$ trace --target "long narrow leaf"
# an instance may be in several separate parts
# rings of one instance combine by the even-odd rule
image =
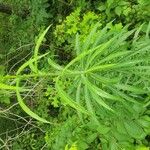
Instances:
[[[23,101],[23,99],[21,97],[19,89],[18,90],[20,79],[18,78],[16,82],[16,89],[17,99],[19,103],[19,104],[24,111],[29,115],[35,119],[39,121],[44,123],[48,123],[52,124],[52,123],[40,117],[28,108]]]
[[[40,36],[37,41],[36,44],[34,51],[35,65],[35,70],[37,71],[38,68],[37,67],[38,53],[40,46],[43,40],[45,35],[48,31],[51,26],[51,25],[47,27],[45,31],[44,29],[44,31]]]

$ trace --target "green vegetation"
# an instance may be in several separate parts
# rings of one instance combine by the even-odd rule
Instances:
[[[4,149],[20,150],[24,149],[31,150],[73,150],[148,150],[150,147],[150,21],[150,2],[147,0],[101,0],[102,1],[80,0],[76,1],[72,0],[65,1],[61,0],[52,1],[48,0],[33,0],[29,1],[23,0],[0,0],[0,16],[1,24],[0,29],[1,37],[0,58],[1,62],[0,67],[0,149]]]

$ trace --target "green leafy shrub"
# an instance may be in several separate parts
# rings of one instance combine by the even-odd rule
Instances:
[[[83,40],[87,34],[88,34],[90,29],[92,29],[92,26],[93,28],[96,22],[97,22],[100,17],[93,12],[90,12],[90,11],[86,13],[82,16],[81,13],[81,9],[79,8],[72,13],[68,16],[66,18],[62,23],[61,25],[57,25],[55,31],[54,30],[54,35],[56,39],[56,45],[59,46],[60,46],[65,43],[65,42],[69,44],[73,44],[73,39],[75,35],[79,32],[83,37],[82,36]],[[81,20],[81,16],[83,17]]]
[[[139,25],[144,22],[148,22],[149,20],[149,12],[150,2],[145,0],[132,0],[134,1],[126,0],[107,0],[105,1],[94,1],[94,2],[89,1],[89,2],[92,6],[89,8],[93,11],[97,12],[102,15],[101,21],[104,26],[109,22],[115,19],[115,20],[117,23],[121,23],[125,25],[128,23],[131,23],[133,28]]]

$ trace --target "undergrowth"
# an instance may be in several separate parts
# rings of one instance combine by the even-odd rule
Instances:
[[[116,1],[112,0],[100,1],[76,1],[72,0],[64,1],[59,0],[55,1],[37,1],[33,0],[29,1],[7,0],[6,2],[2,0],[2,3],[10,4],[13,10],[11,15],[5,14],[0,14],[0,20],[3,20],[0,30],[2,35],[0,51],[0,60],[1,58],[0,70],[0,149],[20,149],[73,150],[148,150],[150,146],[150,79],[150,41],[149,2],[144,0],[136,0],[132,1],[126,0]],[[25,11],[25,17],[22,16]],[[50,23],[51,25],[45,29]]]

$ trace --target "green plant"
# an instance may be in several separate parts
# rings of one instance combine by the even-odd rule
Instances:
[[[120,23],[120,22],[125,25],[128,23],[131,23],[132,27],[130,28],[133,28],[140,25],[140,24],[144,22],[148,22],[149,20],[149,9],[148,9],[150,5],[149,1],[141,0],[132,0],[134,1],[126,0],[108,0],[106,1],[100,1],[102,2],[96,1],[94,3],[94,9],[99,11],[100,15],[101,13],[102,18],[101,20],[103,24],[107,24],[106,23],[115,19],[115,22]]]
[[[146,41],[140,40],[138,42],[138,30],[135,34],[133,43],[130,47],[126,39],[133,34],[134,30],[127,32],[125,27],[119,34],[112,31],[107,32],[107,27],[98,32],[97,29],[99,25],[97,25],[91,32],[89,36],[82,42],[79,35],[76,38],[76,51],[77,57],[67,64],[61,72],[56,81],[56,88],[60,96],[66,104],[76,109],[82,120],[82,114],[89,116],[93,120],[92,124],[93,128],[97,128],[99,133],[101,136],[101,141],[103,144],[103,149],[108,149],[107,144],[109,142],[109,148],[118,147],[122,148],[127,147],[132,149],[133,139],[140,140],[144,139],[149,132],[149,121],[147,111],[149,95],[149,58],[149,38],[145,37]],[[63,83],[68,77],[72,82],[71,86],[63,88]],[[147,117],[147,127],[138,121]],[[54,62],[50,64],[56,69],[60,67],[53,66]],[[143,98],[143,93],[147,97]]]
[[[63,105],[67,105],[72,107],[77,110],[79,117],[88,128],[90,130],[98,134],[100,138],[103,149],[121,148],[134,149],[134,141],[135,139],[138,145],[150,132],[150,124],[147,109],[149,106],[149,65],[149,38],[147,32],[147,36],[140,39],[138,36],[139,30],[135,31],[135,30],[127,31],[127,27],[120,29],[120,32],[115,32],[115,30],[110,28],[111,24],[109,24],[103,29],[99,31],[99,22],[92,30],[85,40],[80,39],[80,35],[77,34],[75,48],[77,56],[69,63],[64,67],[61,66],[55,63],[52,59],[48,58],[49,65],[55,70],[55,73],[51,73],[41,72],[38,68],[38,59],[39,59],[47,55],[38,56],[38,49],[45,35],[49,28],[47,28],[37,41],[37,45],[34,54],[34,58],[29,60],[18,69],[17,76],[29,65],[34,74],[23,75],[16,77],[17,81],[16,90],[19,103],[25,112],[27,113],[37,120],[48,123],[45,119],[41,118],[31,111],[24,103],[20,94],[22,87],[19,91],[19,83],[21,79],[21,76],[34,77],[43,76],[57,76],[56,80],[55,87],[59,94]],[[128,39],[135,32],[133,42],[129,44]],[[70,84],[62,84],[69,80]],[[89,124],[85,122],[89,120]]]
[[[80,33],[81,35],[80,39],[81,38],[83,40],[85,39],[89,32],[94,26],[97,21],[101,18],[100,16],[91,11],[89,11],[85,13],[82,15],[82,9],[80,8],[78,8],[68,16],[66,18],[61,24],[57,25],[56,28],[53,33],[55,38],[55,42],[54,40],[55,45],[56,53],[59,57],[60,54],[60,60],[58,57],[58,61],[61,61],[62,58],[62,61],[67,63],[69,61],[76,55],[74,51],[72,51],[74,46],[74,38],[77,33]],[[63,54],[65,57],[64,59],[62,56]],[[71,56],[71,59],[70,58]]]
[[[24,148],[31,149],[38,149],[42,147],[53,150],[62,149],[76,149],[80,150],[101,149],[123,149],[127,150],[149,148],[148,138],[150,134],[150,118],[149,105],[150,93],[149,89],[150,83],[149,76],[150,64],[149,59],[150,41],[149,37],[150,23],[147,28],[149,2],[141,0],[131,2],[127,0],[115,1],[111,0],[103,1],[53,1],[50,6],[60,5],[49,10],[49,3],[47,0],[43,1],[39,0],[36,4],[34,0],[30,2],[17,0],[11,2],[15,8],[14,13],[18,8],[20,14],[23,5],[29,9],[30,14],[25,19],[21,18],[15,13],[6,17],[2,15],[5,21],[0,29],[3,37],[2,44],[2,48],[6,50],[0,54],[0,58],[3,59],[0,68],[0,101],[2,109],[16,102],[15,93],[16,92],[18,102],[23,111],[13,108],[13,110],[25,117],[23,112],[26,112],[31,117],[38,120],[37,124],[43,129],[46,134],[44,142],[44,134],[38,139],[41,131],[34,130],[31,134],[25,136],[12,143],[12,149]],[[54,23],[50,30],[49,34],[45,37],[50,27],[43,31],[44,27],[54,15],[55,16]],[[73,9],[75,10],[63,21],[64,16],[69,13]],[[22,61],[20,58],[29,53],[28,57]],[[5,146],[3,139],[0,138],[1,146]],[[135,29],[142,21],[146,23]],[[126,23],[131,22],[131,25],[123,27]],[[47,49],[50,41],[51,50]],[[18,57],[13,58],[17,51]],[[41,35],[35,37],[38,31]],[[63,8],[70,8],[64,11]],[[16,63],[12,66],[8,66],[14,63]],[[35,143],[39,140],[39,144]],[[4,42],[9,40],[9,43]],[[33,41],[35,38],[35,45]],[[19,46],[18,50],[15,49]],[[30,32],[31,36],[28,36]],[[52,55],[55,54],[60,56]]]

